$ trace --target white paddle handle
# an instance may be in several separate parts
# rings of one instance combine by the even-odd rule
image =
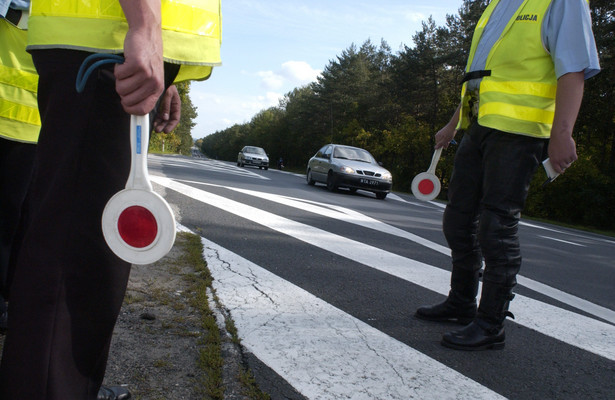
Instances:
[[[131,115],[130,131],[131,151],[131,170],[126,185],[126,189],[140,189],[148,191],[153,190],[149,177],[147,169],[147,159],[149,139],[149,115],[144,115],[140,116],[136,115]]]
[[[433,154],[431,163],[429,168],[427,172],[431,174],[435,174],[435,170],[438,162],[440,158],[442,152],[442,148],[439,148],[435,150]]]

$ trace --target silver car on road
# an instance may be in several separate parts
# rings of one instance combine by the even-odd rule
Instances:
[[[259,167],[259,170],[263,168],[267,170],[269,166],[269,160],[268,156],[263,148],[254,146],[244,146],[238,154],[237,162],[237,166],[243,167],[246,165],[250,165]]]
[[[339,188],[347,188],[353,192],[359,189],[373,192],[378,199],[384,199],[391,190],[392,186],[392,176],[390,172],[381,166],[367,150],[350,146],[334,144],[329,144],[324,146],[309,160],[306,173],[306,180],[309,185],[313,185],[317,182],[325,183],[330,191],[335,191]]]

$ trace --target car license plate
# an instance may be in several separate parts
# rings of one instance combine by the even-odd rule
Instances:
[[[375,180],[365,179],[361,178],[360,181],[360,183],[372,186],[376,186],[380,183],[379,182]]]

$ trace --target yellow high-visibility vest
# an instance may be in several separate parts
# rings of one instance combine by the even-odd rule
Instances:
[[[28,49],[67,48],[95,52],[122,53],[124,41],[128,28],[127,22],[119,2],[115,0],[32,0],[29,23]],[[186,80],[201,80],[209,78],[213,66],[220,66],[221,23],[220,0],[161,0],[162,21],[163,57],[166,62],[182,64],[175,82]]]
[[[37,93],[38,77],[30,55],[26,51],[27,32],[12,25],[4,19],[0,18],[0,136],[7,139],[27,143],[37,143],[41,123],[37,103]]]
[[[541,33],[544,17],[552,0],[525,0],[506,26],[502,34],[491,50],[486,61],[485,70],[491,74],[482,78],[479,91],[478,123],[483,126],[507,132],[543,138],[550,136],[554,116],[557,81],[553,60],[542,44]],[[474,33],[469,57],[466,69],[468,73],[474,57],[477,45],[491,15],[500,0],[494,0],[488,6],[478,22]],[[466,129],[470,123],[470,95],[467,91],[467,82],[462,87],[462,107],[458,129]]]

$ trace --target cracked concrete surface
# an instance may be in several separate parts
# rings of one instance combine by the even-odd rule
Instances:
[[[205,259],[214,278],[213,286],[221,301],[229,311],[234,321],[245,349],[278,374],[308,399],[403,399],[418,398],[461,399],[495,399],[501,397],[487,388],[379,331],[264,269],[203,238]]]

